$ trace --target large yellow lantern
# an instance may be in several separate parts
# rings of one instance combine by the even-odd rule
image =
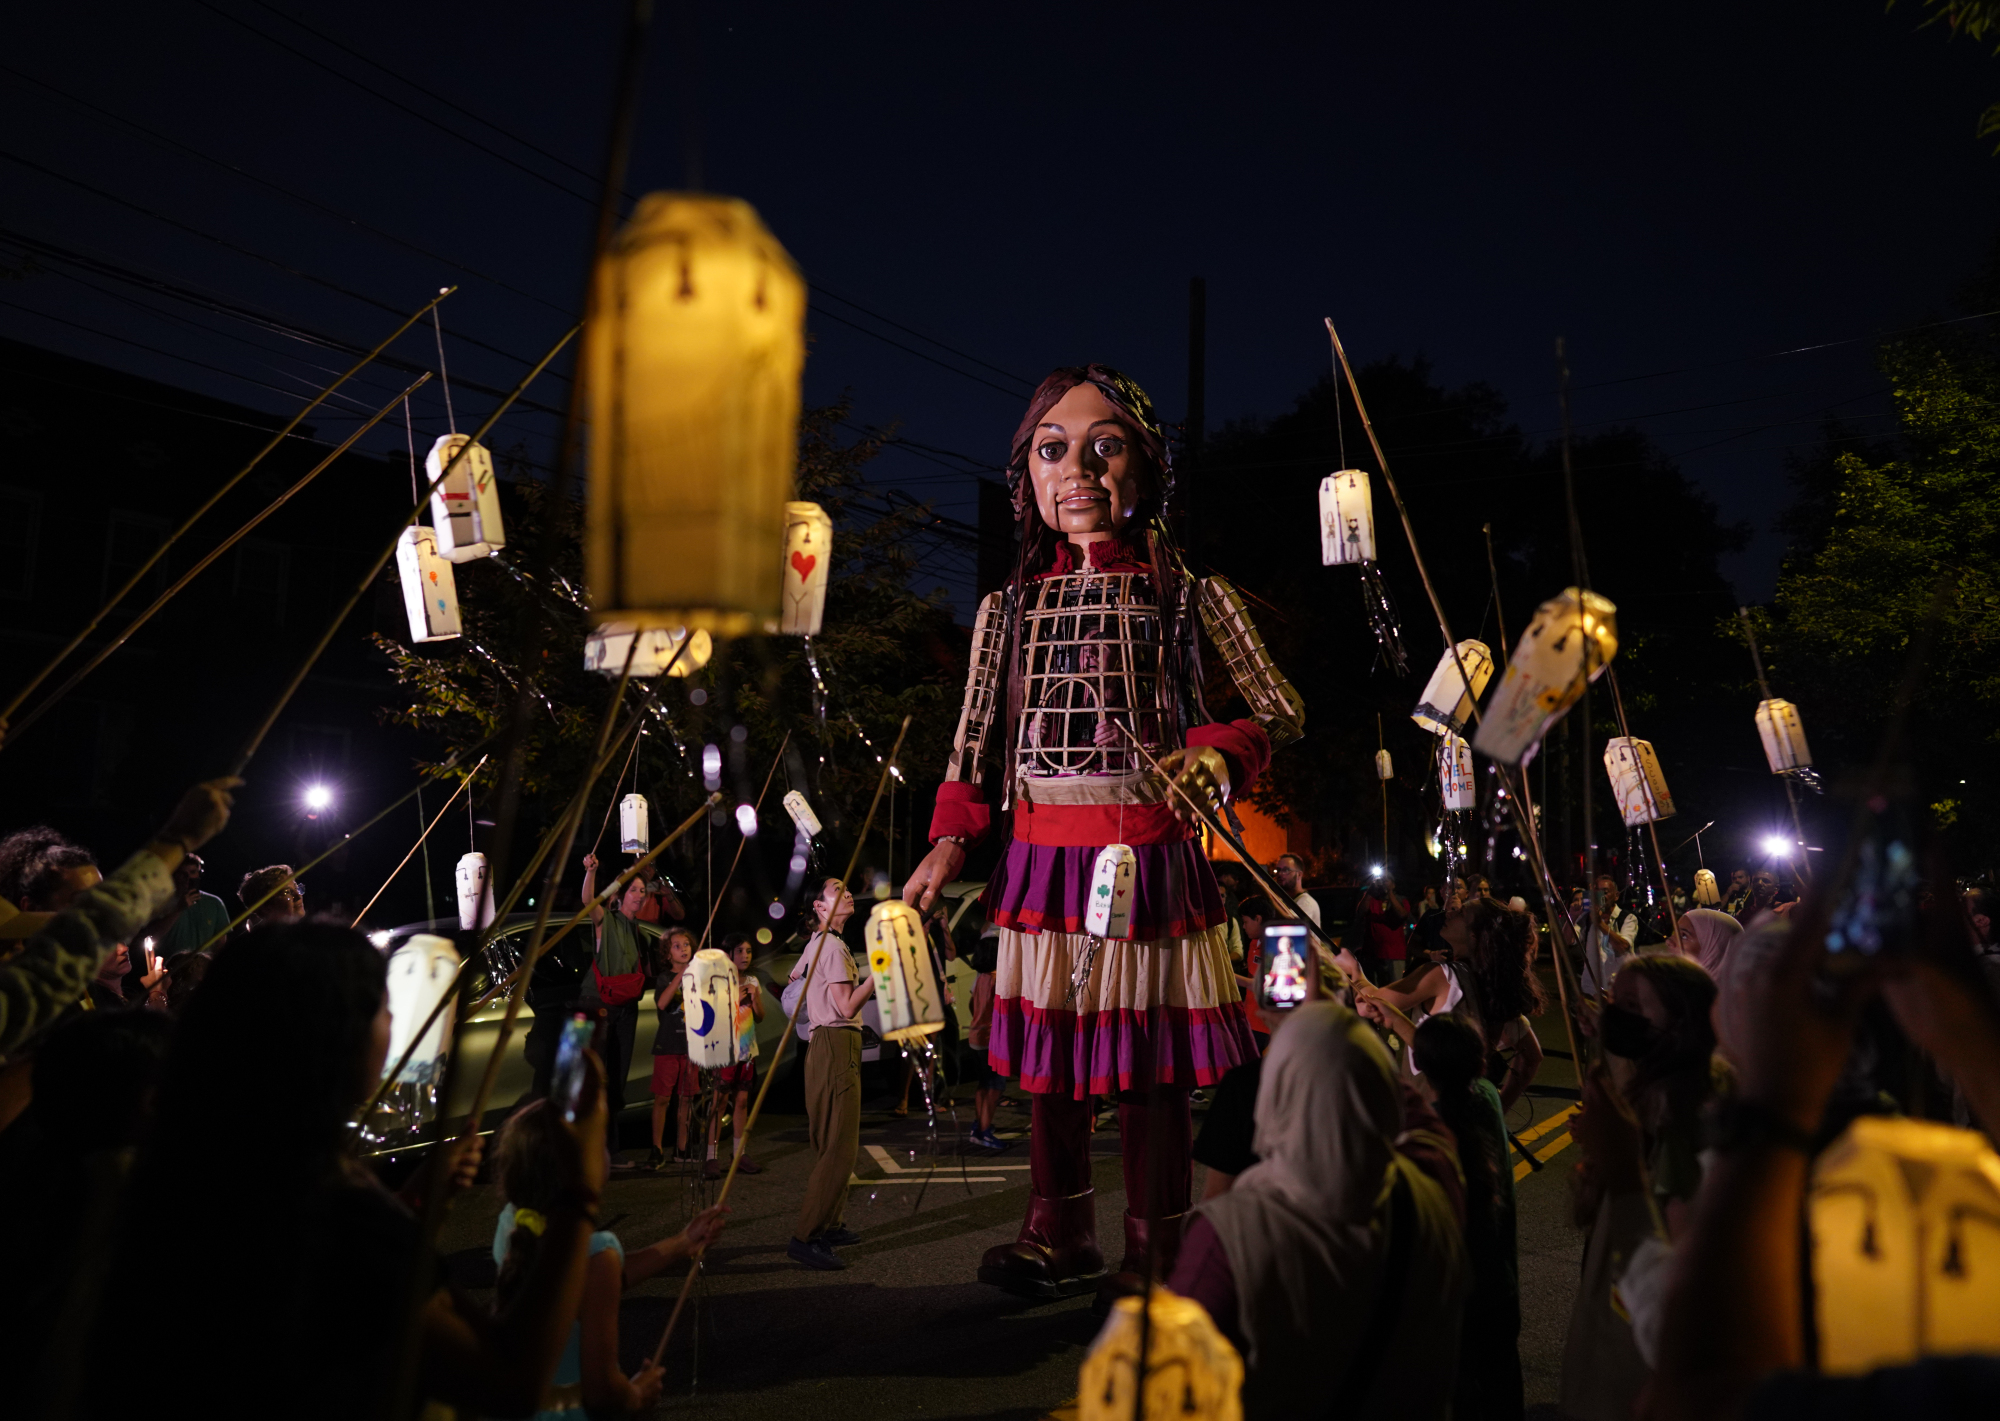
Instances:
[[[1077,1406],[1080,1421],[1128,1421],[1137,1414],[1152,1418],[1200,1417],[1207,1421],[1241,1421],[1242,1359],[1200,1304],[1156,1286],[1150,1302],[1151,1328],[1146,1351],[1143,1408],[1136,1410],[1141,1322],[1138,1297],[1118,1298],[1081,1368]]]
[[[773,553],[785,534],[785,504],[792,498],[803,357],[804,284],[787,253],[745,201],[701,194],[657,193],[645,197],[598,264],[583,361],[592,421],[585,564],[595,620],[647,627],[684,627],[730,637],[762,629],[780,618],[780,563]]]
[[[1588,682],[1596,680],[1617,652],[1616,605],[1601,595],[1572,587],[1541,605],[1522,637],[1473,740],[1475,750],[1493,760],[1512,766],[1522,765],[1545,734],[1584,693]]]

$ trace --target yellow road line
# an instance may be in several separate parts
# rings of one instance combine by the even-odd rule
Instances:
[[[1545,1148],[1534,1151],[1534,1158],[1545,1164],[1569,1146],[1572,1142],[1572,1135],[1566,1131],[1557,1137]],[[1517,1182],[1525,1178],[1534,1168],[1525,1160],[1520,1160],[1515,1167],[1514,1177]]]
[[[1515,1137],[1523,1144],[1529,1144],[1563,1124],[1581,1108],[1578,1104],[1572,1103],[1561,1110],[1521,1132]]]

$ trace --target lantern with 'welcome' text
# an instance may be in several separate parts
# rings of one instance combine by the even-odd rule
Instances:
[[[1444,810],[1461,811],[1477,808],[1477,794],[1472,753],[1469,743],[1459,735],[1447,734],[1439,742],[1439,772]]]
[[[1445,651],[1411,716],[1416,723],[1437,735],[1463,732],[1471,716],[1473,704],[1482,693],[1492,673],[1493,661],[1490,649],[1480,641],[1468,639]],[[1470,681],[1470,692],[1466,686],[1467,677]]]
[[[1616,605],[1601,595],[1572,587],[1541,605],[1521,639],[1473,740],[1475,750],[1489,758],[1514,767],[1524,763],[1543,737],[1603,671],[1617,651]]]
[[[832,521],[819,505],[809,502],[788,502],[785,506],[786,521],[784,559],[780,572],[784,591],[778,631],[783,635],[817,636],[822,626],[831,559]]]
[[[1623,736],[1609,739],[1604,756],[1604,762],[1625,826],[1633,827],[1671,817],[1676,811],[1655,751],[1650,742]]]
[[[683,974],[682,984],[688,1053],[696,1069],[716,1069],[736,1064],[735,1011],[739,993],[739,975],[729,955],[715,948],[707,948],[695,954]]]
[[[911,1040],[940,1031],[944,1024],[944,1000],[925,935],[922,920],[915,908],[896,898],[875,904],[864,930],[870,969],[874,978],[882,1038],[891,1041]]]
[[[774,550],[785,532],[785,503],[792,498],[804,339],[805,288],[789,256],[746,202],[688,192],[644,197],[597,265],[583,360],[592,413],[585,567],[595,620],[644,627],[683,627],[729,637],[763,630],[780,619],[782,588]]]
[[[461,434],[446,434],[438,439],[426,459],[426,472],[434,484],[449,465],[450,472],[431,494],[432,521],[439,555],[456,564],[486,557],[506,545],[506,537],[501,513],[498,484],[489,450]]]
[[[457,638],[462,633],[452,563],[438,555],[434,531],[419,524],[404,528],[397,544],[397,565],[412,642],[418,644]]]
[[[1373,562],[1376,558],[1376,544],[1369,476],[1365,471],[1350,469],[1336,472],[1324,478],[1319,493],[1319,515],[1323,566]]]
[[[461,930],[472,931],[490,926],[495,916],[494,899],[487,858],[483,853],[469,852],[459,859],[455,874],[458,909]]]

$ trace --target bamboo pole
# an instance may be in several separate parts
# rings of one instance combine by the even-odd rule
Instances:
[[[359,913],[355,915],[354,922],[357,927],[401,871],[425,844],[431,832],[461,793],[465,793],[490,756],[483,756],[480,760],[460,783],[446,803],[421,831],[419,838]]]
[[[736,851],[725,877],[721,891],[716,893],[696,951],[706,947],[724,893],[726,893],[747,844],[747,836],[741,836]],[[791,732],[787,730],[756,801],[756,810],[759,814],[791,737]]]

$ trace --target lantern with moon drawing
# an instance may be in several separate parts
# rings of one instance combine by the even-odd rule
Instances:
[[[1369,476],[1365,471],[1351,469],[1335,472],[1323,480],[1319,493],[1320,529],[1323,565],[1361,564],[1376,561],[1376,544]]]
[[[419,644],[457,638],[462,632],[452,563],[438,555],[434,530],[420,525],[405,527],[397,543],[397,566],[412,643]]]
[[[497,480],[489,450],[461,434],[446,434],[438,439],[426,459],[427,477],[437,485],[431,496],[432,522],[440,555],[455,564],[486,557],[506,544]],[[450,463],[462,447],[465,451],[454,466]],[[449,465],[452,471],[440,483],[436,482]]]
[[[683,627],[727,637],[763,631],[780,619],[783,591],[773,547],[785,529],[785,504],[792,498],[804,339],[805,287],[790,258],[747,202],[697,193],[653,193],[641,199],[596,266],[582,362],[590,403],[591,442],[585,542],[586,574],[595,620],[645,627]]]
[[[870,969],[875,981],[882,1040],[909,1041],[940,1031],[944,1024],[944,1001],[918,910],[893,898],[876,904],[869,915],[865,935]]]
[[[1493,660],[1489,648],[1479,640],[1467,639],[1444,652],[1411,717],[1417,724],[1434,734],[1462,734],[1471,718],[1473,705],[1484,690],[1492,674]],[[1470,679],[1470,692],[1466,687],[1466,678]]]
[[[1202,1305],[1156,1285],[1151,1295],[1149,1335],[1144,1339],[1145,1381],[1143,1398],[1137,1385],[1142,1339],[1138,1297],[1118,1298],[1081,1367],[1077,1403],[1080,1421],[1125,1421],[1135,1416],[1204,1418],[1208,1421],[1242,1421],[1243,1361]]]
[[[1085,918],[1085,931],[1098,937],[1122,940],[1129,939],[1134,889],[1137,871],[1137,858],[1132,848],[1124,844],[1112,844],[1102,849],[1096,857]]]
[[[717,1069],[736,1064],[735,1012],[740,985],[736,968],[729,955],[715,948],[706,948],[695,954],[684,972],[682,981],[688,1052],[697,1069]]]
[[[798,501],[785,503],[786,535],[782,569],[783,600],[778,630],[782,635],[817,636],[822,626],[831,559],[832,521],[818,504]]]
[[[1472,742],[1479,754],[1512,767],[1526,762],[1544,735],[1584,693],[1587,683],[1598,678],[1617,652],[1616,605],[1601,595],[1571,587],[1541,605],[1522,637]]]
[[[1659,821],[1672,816],[1676,811],[1654,748],[1647,741],[1621,736],[1609,738],[1604,756],[1604,762],[1624,823],[1628,828]]]
[[[457,865],[455,878],[460,926],[463,931],[479,930],[491,925],[496,915],[488,862],[485,854],[474,851],[463,855]]]
[[[688,676],[705,666],[711,658],[713,646],[711,635],[705,630],[689,634],[685,628],[651,628],[641,632],[626,624],[607,624],[590,633],[585,642],[585,669],[616,677],[627,670],[633,678],[650,678],[665,674],[678,678]],[[632,649],[635,635],[638,639],[637,650]]]
[[[648,803],[644,795],[633,793],[625,796],[620,800],[618,808],[620,824],[620,850],[628,854],[644,854],[650,846]]]

